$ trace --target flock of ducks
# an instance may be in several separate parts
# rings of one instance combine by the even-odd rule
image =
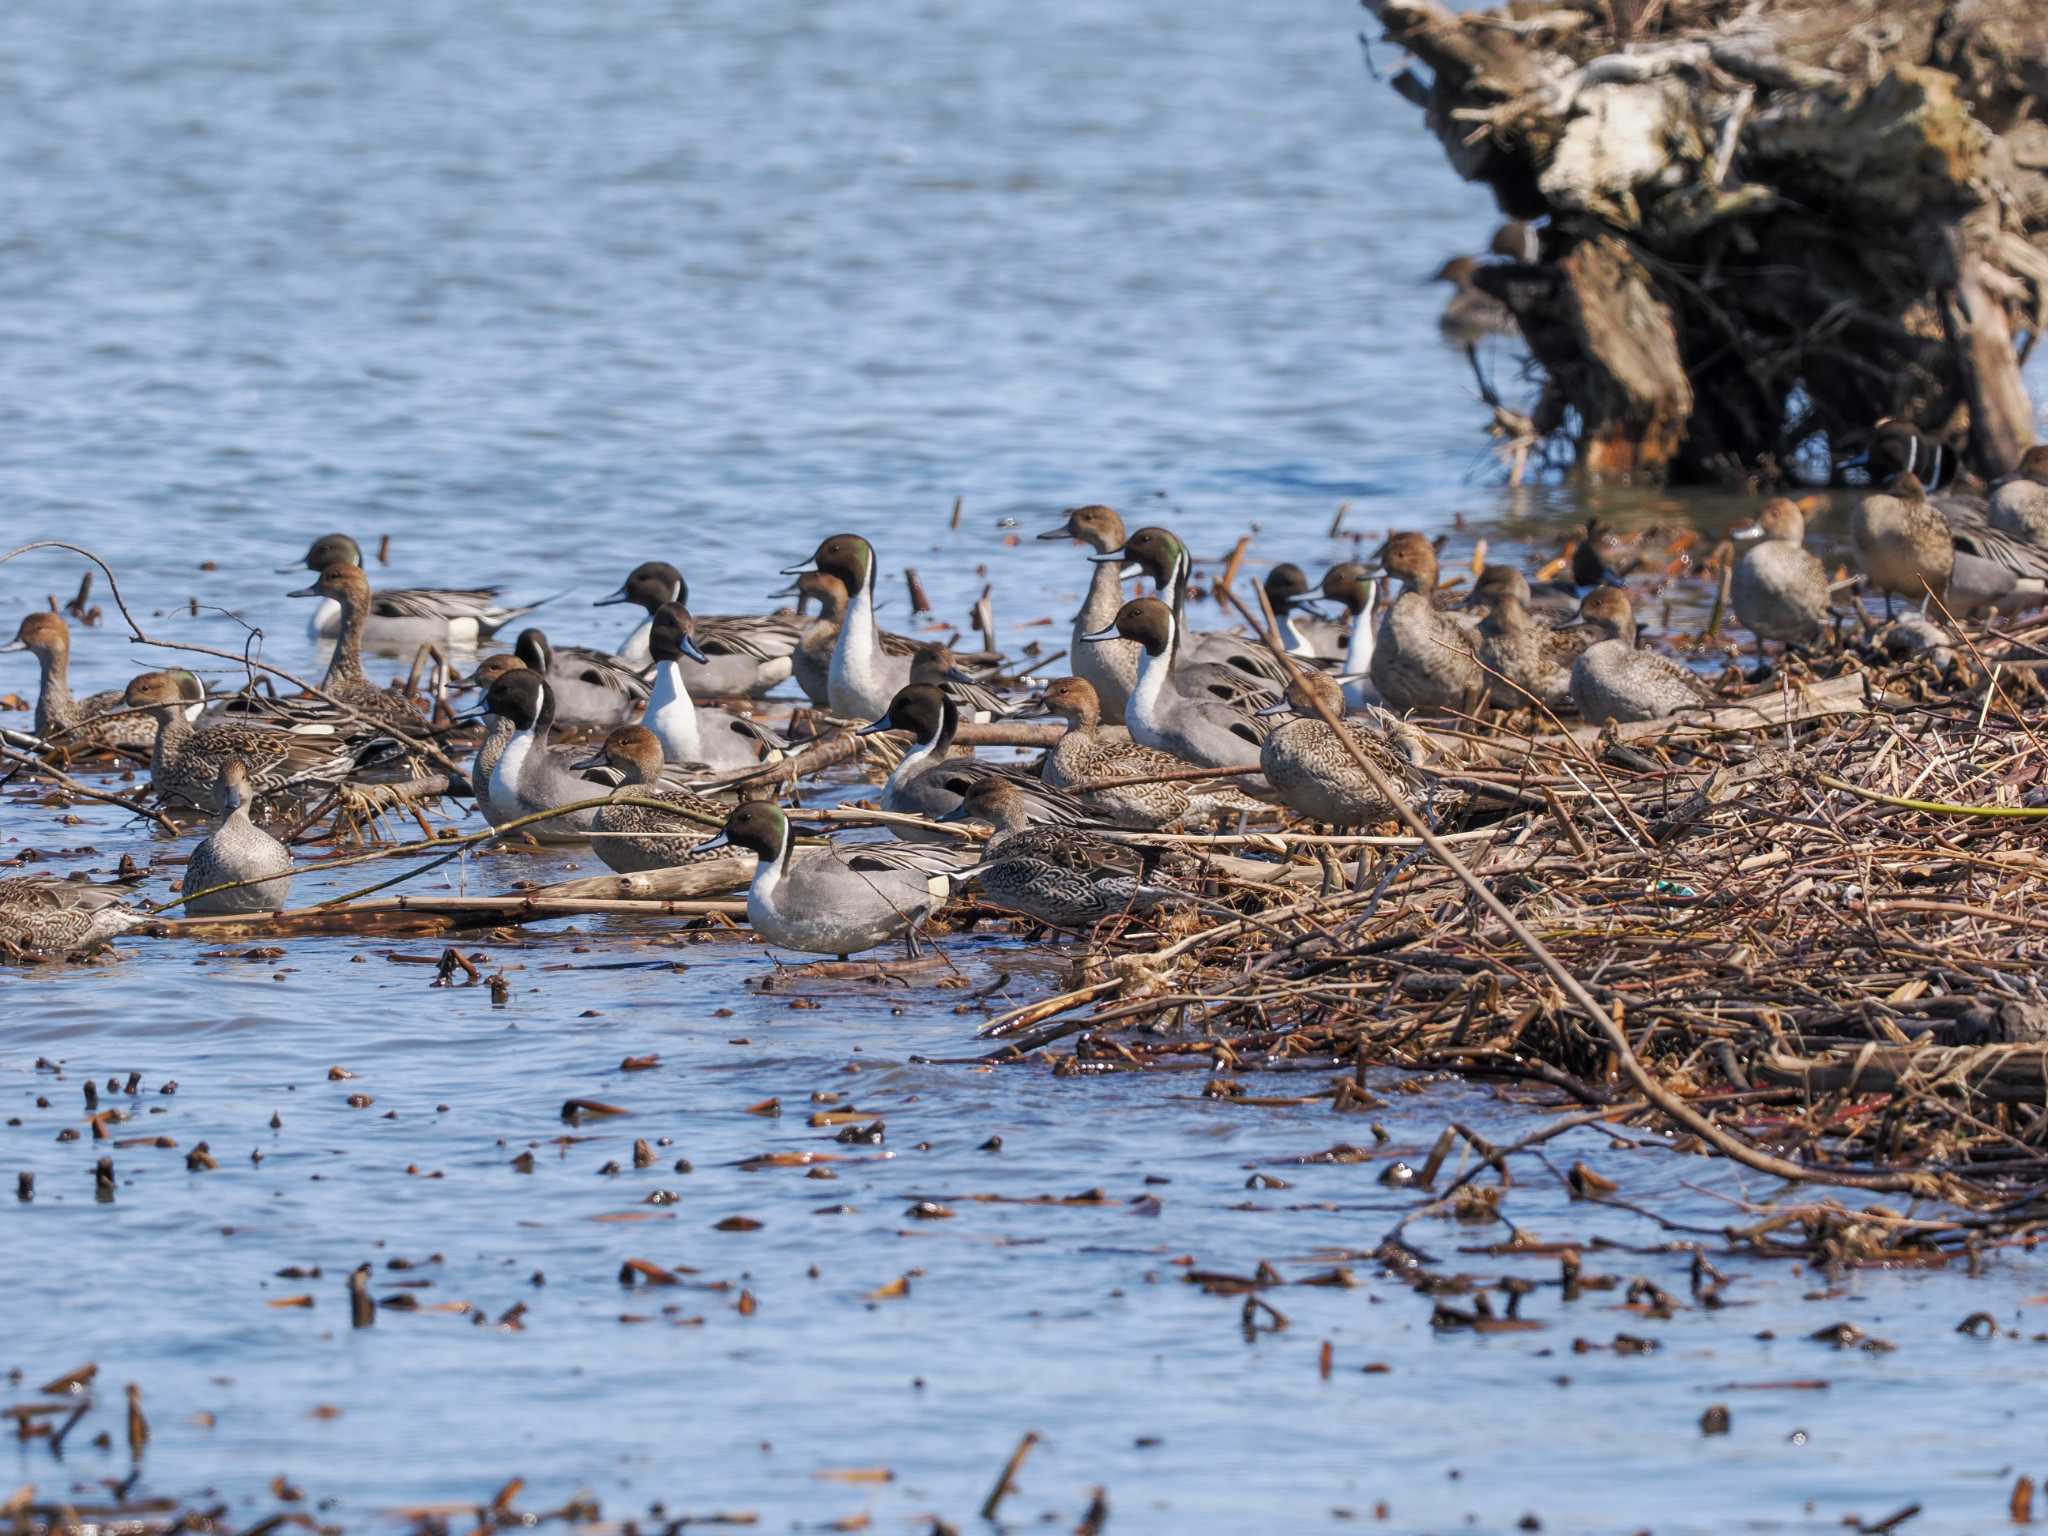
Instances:
[[[783,948],[845,957],[910,935],[924,916],[963,890],[1054,929],[1082,930],[1189,896],[1119,833],[1224,828],[1282,812],[1327,829],[1367,829],[1397,819],[1390,794],[1431,821],[1477,810],[1416,716],[1526,710],[1598,724],[1662,719],[1720,701],[1703,677],[1639,640],[1627,587],[1604,563],[1595,528],[1574,552],[1567,580],[1533,583],[1514,566],[1485,566],[1462,594],[1441,583],[1437,547],[1419,533],[1394,533],[1370,562],[1340,562],[1313,584],[1297,565],[1273,566],[1262,584],[1276,645],[1237,630],[1198,630],[1188,616],[1194,560],[1168,528],[1128,529],[1112,508],[1077,507],[1039,537],[1080,543],[1091,566],[1061,674],[1006,692],[993,656],[971,657],[879,627],[877,549],[860,533],[837,533],[788,570],[795,607],[757,615],[694,616],[682,572],[661,561],[638,565],[603,603],[635,604],[646,616],[615,649],[559,647],[531,627],[460,681],[480,696],[465,783],[448,784],[509,835],[590,847],[609,869],[630,873],[750,855],[749,920],[766,941]],[[57,613],[30,613],[7,650],[28,652],[41,668],[33,746],[146,755],[158,808],[213,815],[183,874],[183,906],[193,914],[273,911],[288,899],[291,855],[272,829],[342,785],[424,780],[453,726],[366,674],[362,652],[483,643],[530,613],[491,588],[373,589],[354,540],[337,533],[307,551],[313,628],[334,650],[312,695],[211,698],[191,671],[161,670],[82,700],[68,689],[70,631]],[[1859,499],[1850,537],[1869,588],[1962,618],[2048,599],[2048,448],[1979,500],[1936,489],[1945,458],[1908,426],[1880,422],[1866,463],[1886,487]],[[734,795],[795,744],[743,707],[789,682],[828,723],[907,743],[876,798],[895,836],[883,842],[800,842],[784,809]],[[1828,643],[1844,615],[1826,565],[1806,548],[1803,508],[1782,498],[1763,504],[1730,579],[1734,611],[1762,644],[1804,652]],[[148,920],[118,889],[58,879],[0,879],[0,954],[77,953]],[[964,722],[993,718],[1057,720],[1058,739],[1033,762],[989,761],[959,741]],[[981,847],[953,835],[959,822],[991,829]]]

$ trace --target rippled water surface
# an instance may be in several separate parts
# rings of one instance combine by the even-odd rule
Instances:
[[[588,1489],[613,1517],[754,1512],[766,1528],[966,1526],[1021,1433],[1041,1433],[1003,1517],[1068,1530],[1099,1486],[1124,1530],[1476,1529],[1825,1531],[1924,1502],[1915,1530],[1986,1530],[2037,1449],[2034,1346],[1953,1333],[1978,1308],[2030,1333],[2039,1266],[1993,1254],[1986,1278],[1858,1273],[1839,1291],[1787,1264],[1736,1268],[1727,1308],[1646,1322],[1611,1292],[1528,1298],[1529,1333],[1435,1335],[1428,1303],[1363,1256],[1415,1201],[1376,1180],[1455,1118],[1506,1141],[1538,1122],[1483,1088],[1438,1084],[1365,1117],[1204,1101],[1190,1072],[1083,1081],[959,1065],[985,1012],[1056,984],[1065,961],[988,935],[948,943],[962,986],[766,981],[775,963],[754,945],[593,918],[480,945],[512,992],[430,986],[436,942],[308,939],[266,957],[135,940],[111,963],[0,976],[0,1148],[37,1197],[0,1208],[1,1368],[20,1368],[8,1401],[85,1359],[100,1363],[101,1405],[55,1460],[41,1443],[0,1454],[0,1477],[57,1493],[129,1470],[117,1388],[138,1382],[153,1428],[138,1489],[268,1511],[276,1476],[350,1526],[417,1502],[484,1499],[516,1475],[533,1510]],[[564,640],[615,639],[619,612],[585,606],[642,558],[677,560],[701,609],[753,608],[823,533],[859,527],[956,618],[989,580],[1010,641],[1060,637],[1086,573],[1073,547],[1007,542],[1084,498],[1174,524],[1211,554],[1256,526],[1256,560],[1328,561],[1337,505],[1359,532],[1398,524],[1550,539],[1579,510],[1562,492],[1499,490],[1468,370],[1437,338],[1430,270],[1489,234],[1487,200],[1453,180],[1410,109],[1364,74],[1352,6],[1195,1],[840,5],[142,2],[114,8],[31,4],[0,26],[0,80],[16,110],[0,146],[0,492],[8,540],[64,536],[107,554],[144,624],[170,638],[238,647],[250,622],[281,665],[316,665],[276,569],[333,527],[394,540],[384,583],[504,581]],[[1579,1204],[1529,1162],[1507,1208],[1531,1235],[1593,1243],[1588,1270],[1650,1277],[1685,1301],[1687,1232]],[[1552,1152],[1604,1168],[1634,1199],[1711,1233],[1774,1191],[1721,1166],[1575,1131]],[[81,869],[183,854],[102,807],[59,817],[16,790],[0,803],[0,850]],[[178,1146],[116,1146],[117,1198],[95,1202],[81,1081],[142,1075],[125,1133]],[[1245,1336],[1239,1301],[1183,1283],[1189,1267],[1248,1273],[1263,1260],[1292,1280],[1348,1265],[1358,1285],[1267,1291],[1289,1327]],[[1555,1262],[1482,1253],[1505,1229],[1420,1222],[1408,1235],[1454,1270],[1554,1279]],[[48,551],[0,567],[0,613],[73,589],[80,563]],[[78,636],[77,682],[110,687],[147,665],[112,617]],[[887,1123],[884,1145],[843,1145],[807,1123],[823,1093]],[[470,891],[592,866],[505,854],[469,866]],[[351,1330],[344,1276],[371,1261],[377,1294],[422,1302]],[[1844,1318],[1899,1347],[1839,1354],[1805,1335]],[[630,1117],[567,1127],[558,1112],[575,1095],[618,1104]],[[622,1288],[628,1258],[677,1269],[682,1286]],[[1365,1164],[1285,1165],[1340,1141],[1374,1146]],[[814,1171],[737,1165],[790,1150],[837,1155]],[[1621,1332],[1654,1337],[1654,1354],[1572,1351]],[[300,883],[301,900],[353,887],[353,872]],[[222,1167],[188,1175],[183,1155],[204,1139]],[[0,687],[33,693],[16,657]],[[1717,1401],[1733,1432],[1699,1434]]]

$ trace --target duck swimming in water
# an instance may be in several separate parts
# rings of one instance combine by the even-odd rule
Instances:
[[[465,589],[390,589],[372,593],[364,620],[363,641],[382,650],[413,651],[423,644],[475,645],[533,608],[502,604],[502,587],[491,586]],[[300,566],[281,568],[280,575],[303,568],[322,574],[337,563],[363,567],[362,550],[352,537],[338,533],[315,539]],[[324,596],[309,619],[308,632],[317,639],[331,639],[341,634],[342,615],[338,600]]]

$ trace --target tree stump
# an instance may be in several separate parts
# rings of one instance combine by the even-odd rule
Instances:
[[[1392,84],[1420,107],[1460,175],[1488,185],[1509,217],[1543,221],[1537,262],[1487,264],[1476,280],[1513,310],[1545,381],[1531,418],[1539,431],[1571,434],[1580,472],[1593,478],[1765,485],[1790,479],[1795,460],[1833,467],[1862,447],[1879,418],[1902,418],[1957,448],[1984,477],[2009,471],[2034,439],[2035,419],[2019,371],[2048,314],[2048,8],[2036,0],[1525,0],[1461,16],[1431,0],[1362,0],[1415,61]]]

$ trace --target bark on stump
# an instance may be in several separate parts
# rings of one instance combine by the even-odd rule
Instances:
[[[1881,417],[1902,417],[1957,446],[1985,477],[2009,471],[2036,428],[2019,369],[2048,312],[2048,5],[2036,0],[1520,0],[1462,16],[1431,0],[1362,0],[1415,61],[1392,84],[1421,107],[1459,174],[1488,185],[1509,217],[1547,220],[1536,265],[1487,265],[1477,281],[1513,309],[1546,380],[1532,418],[1539,432],[1573,429],[1580,470],[1595,478],[1767,483],[1785,478],[1795,454],[1847,458]]]

